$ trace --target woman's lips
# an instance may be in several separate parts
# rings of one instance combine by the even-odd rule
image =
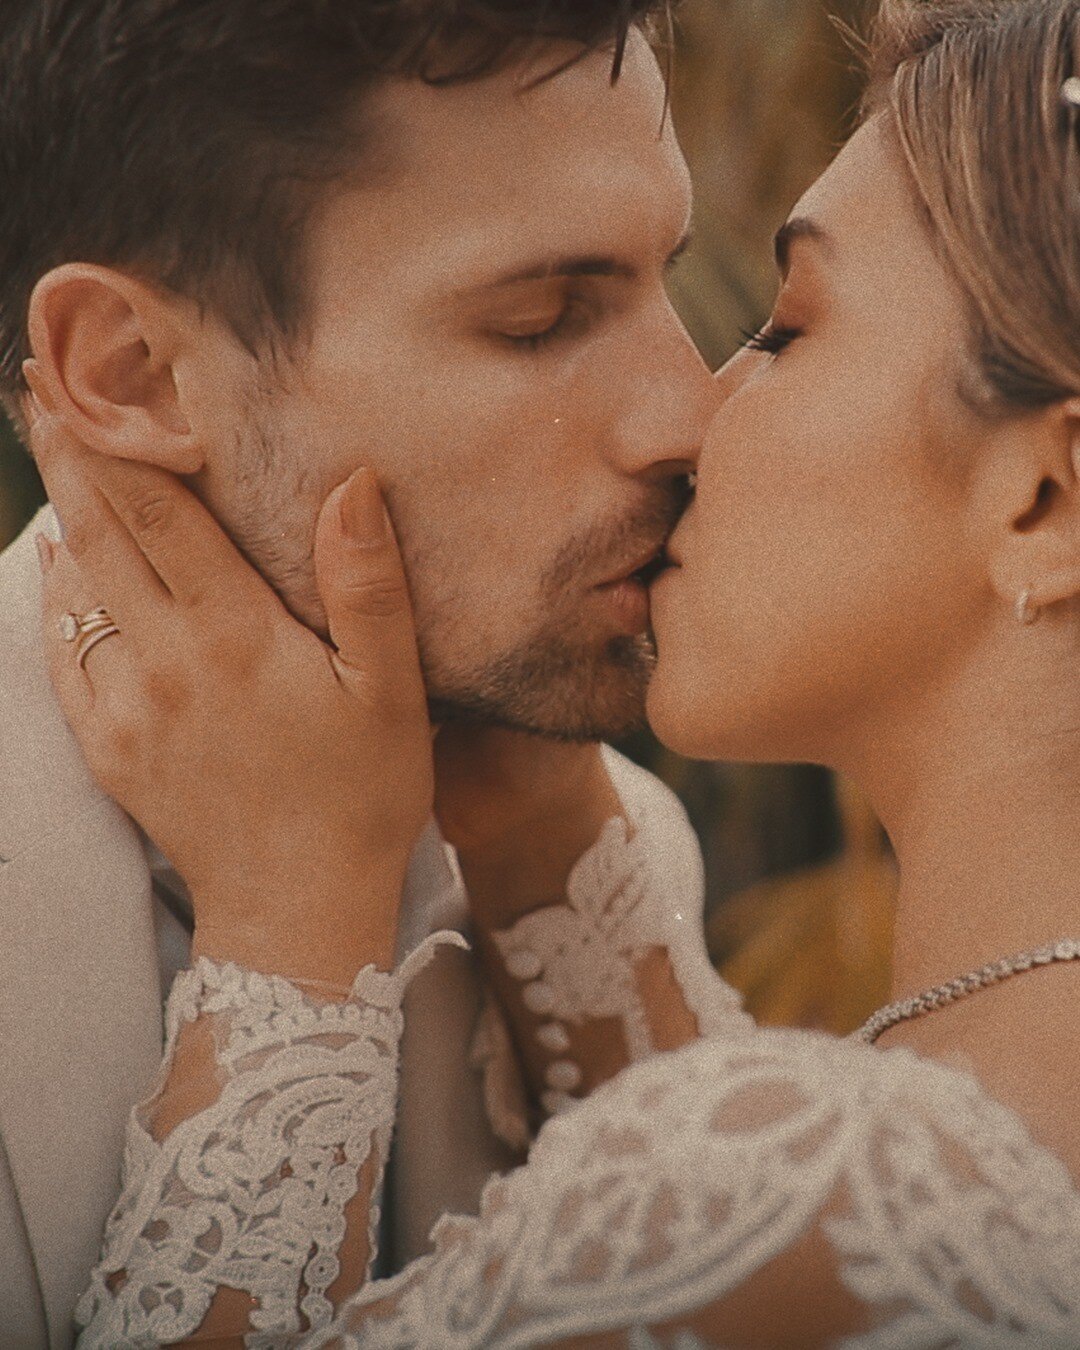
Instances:
[[[664,551],[664,571],[668,570],[672,568],[679,568],[683,566],[683,558],[676,548],[674,550],[669,542]]]
[[[669,553],[665,553],[664,565],[654,574],[649,584],[650,600],[654,599],[663,583],[677,577],[683,570],[682,561]]]

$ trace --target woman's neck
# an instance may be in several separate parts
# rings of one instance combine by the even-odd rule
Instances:
[[[883,816],[899,858],[901,881],[897,910],[892,998],[905,998],[993,961],[1066,937],[1080,936],[1080,748],[1071,736],[1066,744],[1032,740],[1010,746],[1000,733],[981,755],[934,754],[899,787]]]
[[[902,868],[895,934],[892,999],[907,998],[992,962],[1080,932],[1080,754],[1061,756],[1047,744],[1044,755],[990,756],[961,773],[957,756],[936,773],[911,777],[918,790],[892,804],[906,809],[883,813]],[[1023,1118],[1035,1137],[1065,1162],[1080,1186],[1080,1080],[1071,1068],[1080,1058],[1080,1020],[1075,1016],[1080,989],[1080,962],[1062,962],[1011,978],[886,1031],[877,1044],[882,1051],[903,1047],[975,1075],[992,1095]]]
[[[907,998],[992,962],[1080,933],[1080,720],[1070,634],[1053,671],[994,657],[981,663],[982,677],[942,680],[934,706],[881,720],[877,735],[860,738],[866,754],[853,753],[847,769],[871,799],[896,848],[900,872],[891,999]],[[902,1047],[976,1075],[991,1094],[1023,1118],[1035,1137],[1063,1159],[1080,1185],[1080,1078],[1072,1068],[1080,1059],[1080,963],[1071,960],[1013,977],[886,1031],[877,1044],[884,1051]]]

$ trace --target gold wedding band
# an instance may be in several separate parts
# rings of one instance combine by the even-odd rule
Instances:
[[[66,643],[78,641],[76,656],[78,666],[84,670],[87,657],[94,647],[107,638],[119,634],[120,630],[106,610],[99,607],[84,615],[80,615],[70,612],[63,615],[59,622],[60,635]]]
[[[107,638],[120,633],[119,628],[112,622],[85,634],[77,652],[77,663],[85,672],[85,664],[88,656],[95,646]]]
[[[105,622],[112,623],[111,617],[104,608],[99,607],[83,615],[70,612],[64,614],[59,621],[59,629],[61,637],[67,642],[74,642],[87,627]]]

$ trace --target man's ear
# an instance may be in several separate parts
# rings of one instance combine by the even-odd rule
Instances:
[[[991,505],[993,535],[991,578],[999,597],[1013,608],[1026,592],[1029,604],[1036,612],[1063,601],[1080,600],[1080,398],[1068,398],[1035,413],[1015,418],[993,439],[992,461],[984,477],[987,503]]]
[[[178,474],[196,474],[205,464],[204,448],[187,411],[176,371],[196,333],[181,301],[115,269],[73,262],[51,270],[38,281],[30,299],[28,326],[38,393],[81,443],[100,454],[152,463]]]

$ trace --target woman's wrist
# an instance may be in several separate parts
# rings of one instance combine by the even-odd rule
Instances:
[[[359,971],[370,964],[386,972],[394,967],[404,871],[396,869],[389,874],[367,874],[347,885],[328,886],[313,892],[310,878],[302,891],[280,892],[268,902],[239,904],[234,893],[222,898],[207,890],[195,891],[192,898],[196,920],[191,959],[204,957],[219,963],[231,962],[250,970],[282,976],[296,982],[348,992]]]
[[[205,933],[196,928],[191,955],[193,961],[204,957],[219,964],[232,963],[244,969],[285,978],[300,986],[324,989],[328,995],[347,996],[359,971],[370,964],[383,971],[391,971],[394,961],[396,935],[359,942],[312,941],[300,935],[294,942],[281,941],[259,934],[214,930]]]

